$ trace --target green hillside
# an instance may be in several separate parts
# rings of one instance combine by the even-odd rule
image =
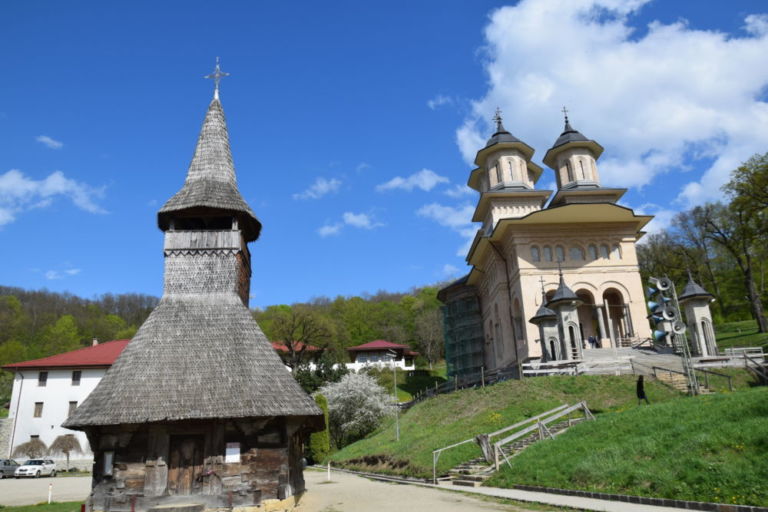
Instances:
[[[636,408],[635,376],[554,376],[546,378],[533,378],[509,381],[484,388],[463,390],[427,400],[415,406],[400,418],[401,439],[396,443],[394,422],[390,422],[369,437],[346,447],[332,456],[334,463],[352,468],[406,475],[429,477],[432,472],[432,450],[455,443],[482,433],[487,433],[543,412],[564,403],[574,404],[584,399],[595,413]],[[438,471],[444,472],[456,465],[479,455],[479,448],[473,443],[444,453],[439,460]],[[652,403],[680,399],[682,395],[656,382],[647,382],[646,391]]]
[[[602,414],[593,422],[578,424],[555,439],[535,444],[511,460],[511,468],[506,466],[485,485],[507,488],[515,483],[690,500],[767,506],[768,500],[768,388],[762,387],[735,393],[726,393],[669,401],[615,413]]]

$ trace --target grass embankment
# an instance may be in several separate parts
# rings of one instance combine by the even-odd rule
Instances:
[[[554,440],[534,444],[516,457],[485,485],[510,488],[515,483],[677,499],[767,506],[768,500],[768,437],[768,388],[763,387],[730,394],[709,395],[672,401],[599,416],[595,421],[576,425]]]
[[[43,503],[35,505],[17,506],[4,506],[0,505],[0,509],[3,512],[80,512],[82,502],[77,501],[75,502],[63,502]]]
[[[400,441],[396,443],[394,422],[390,421],[371,436],[346,447],[332,456],[331,460],[346,467],[364,470],[423,477],[430,477],[432,473],[432,451],[469,438],[481,433],[488,433],[541,413],[565,403],[573,404],[585,399],[593,412],[623,410],[637,407],[634,376],[554,376],[546,378],[535,378],[508,381],[484,388],[463,390],[429,399],[415,406],[400,417]],[[474,442],[445,452],[439,458],[438,471],[442,473],[462,462],[480,455],[480,450]],[[680,394],[656,382],[648,381],[646,391],[652,403],[681,398]]]
[[[722,352],[725,348],[738,347],[761,347],[768,352],[768,333],[759,333],[757,327],[756,321],[752,320],[732,322],[717,325],[714,327],[718,347]]]
[[[421,369],[413,371],[397,370],[397,396],[399,402],[410,402],[416,394],[427,389],[433,389],[436,384],[439,385],[446,381],[446,376],[445,363],[443,362],[435,366],[433,370]],[[391,394],[393,390],[393,373],[391,369],[372,369],[368,371],[386,391]]]

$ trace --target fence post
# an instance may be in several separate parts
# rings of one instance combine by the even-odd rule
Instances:
[[[493,445],[494,449],[494,459],[495,471],[499,472],[499,451],[502,449],[497,445],[499,444],[495,444]]]
[[[436,470],[436,454],[433,450],[433,484],[437,485]]]
[[[484,368],[484,366],[481,366],[481,378],[482,386],[484,389],[485,385]]]
[[[458,389],[458,375],[455,375],[454,378],[454,390],[457,391]]]

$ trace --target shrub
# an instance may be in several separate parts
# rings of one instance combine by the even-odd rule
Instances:
[[[329,421],[328,402],[324,395],[318,393],[314,397],[315,401],[323,412],[324,418],[324,430],[311,434],[309,444],[311,458],[316,463],[321,463],[330,454],[330,442]]]

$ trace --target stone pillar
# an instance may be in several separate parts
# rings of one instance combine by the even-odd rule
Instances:
[[[618,347],[616,334],[612,319],[610,313],[609,305],[606,304],[605,308],[606,318],[608,329],[608,331],[612,347]]]
[[[595,305],[596,308],[598,320],[599,333],[601,344],[601,346],[605,346],[606,341],[608,341],[609,337],[606,331],[605,323],[605,319],[603,315],[603,310],[604,310],[603,306],[599,306]]]

